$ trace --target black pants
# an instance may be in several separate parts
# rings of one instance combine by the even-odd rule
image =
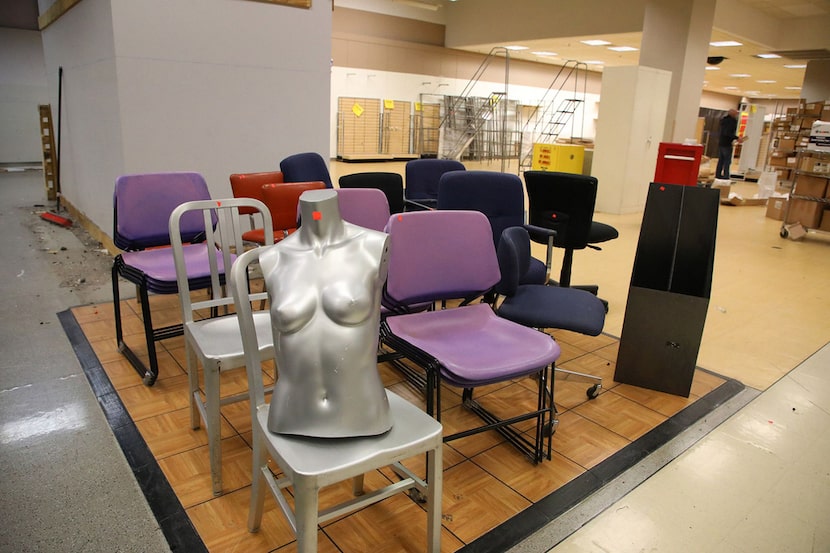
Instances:
[[[718,151],[718,161],[715,176],[715,178],[729,180],[731,176],[730,166],[731,168],[733,148],[731,144],[728,146],[719,146]]]

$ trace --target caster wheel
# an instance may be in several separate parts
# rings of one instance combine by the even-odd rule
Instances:
[[[781,238],[787,238],[789,235],[788,229],[784,228],[783,227],[780,231],[780,234]]]
[[[143,378],[143,382],[146,386],[150,387],[154,385],[156,381],[157,377],[157,375],[151,373],[150,371],[146,372]]]
[[[555,433],[558,425],[559,420],[555,420],[551,422],[544,425],[543,430],[544,435],[548,437],[552,437]]]
[[[599,391],[600,385],[596,384],[587,389],[586,394],[587,398],[590,400],[594,399],[599,395]]]

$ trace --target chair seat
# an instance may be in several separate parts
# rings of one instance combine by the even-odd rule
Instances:
[[[548,328],[568,330],[588,335],[595,336],[602,332],[605,318],[605,309],[601,300],[594,295],[583,290],[541,285],[523,285],[518,287],[514,295],[505,297],[498,309],[499,316],[532,328]],[[551,304],[556,305],[556,309],[550,309]]]
[[[242,239],[247,242],[251,242],[263,245],[265,244],[265,235],[264,228],[252,229],[254,230],[247,231],[242,234]],[[282,230],[275,230],[273,233],[273,239],[275,243],[283,239],[286,233]],[[288,234],[292,233],[297,229],[289,229]]]
[[[619,237],[619,233],[617,229],[612,226],[596,221],[592,221],[588,237],[588,244],[595,244],[615,239]]]
[[[257,411],[258,423],[269,443],[270,454],[279,456],[275,461],[282,470],[296,477],[316,478],[320,487],[352,477],[377,468],[379,458],[386,465],[402,460],[427,450],[434,441],[442,439],[442,425],[419,408],[386,389],[393,426],[388,432],[378,436],[347,438],[315,438],[277,434],[268,431],[269,404],[262,404]]]
[[[199,346],[202,355],[207,358],[218,361],[220,368],[236,368],[244,365],[244,352],[238,318],[234,315],[192,321],[186,325],[186,331]],[[260,311],[253,314],[254,321],[260,354],[265,359],[274,358],[273,337],[270,314],[266,311]]]
[[[521,326],[500,317],[486,304],[476,304],[457,308],[388,317],[386,323],[395,336],[406,341],[440,361],[442,377],[458,386],[464,386],[469,382],[474,382],[476,386],[533,374],[559,359],[560,347],[551,337],[534,329]]]
[[[119,256],[125,265],[143,273],[149,281],[152,281],[162,288],[166,285],[172,285],[173,293],[177,290],[175,265],[171,248],[164,247],[133,252],[123,252]],[[207,245],[203,243],[184,245],[183,251],[189,279],[194,280],[210,277],[209,260],[207,254]],[[217,255],[217,260],[219,264],[220,272],[224,272],[223,262],[221,256]]]

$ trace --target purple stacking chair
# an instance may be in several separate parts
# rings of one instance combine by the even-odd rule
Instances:
[[[498,305],[497,312],[499,316],[529,327],[540,329],[565,330],[595,337],[602,332],[605,319],[605,307],[602,301],[590,292],[575,288],[524,283],[524,276],[531,266],[530,237],[526,228],[514,226],[504,229],[497,250],[502,280],[493,288],[497,295],[493,300],[493,305]],[[587,379],[593,382],[586,392],[588,399],[594,399],[598,395],[602,382],[601,378],[593,375],[555,368],[556,372]]]
[[[465,437],[487,430],[497,430],[534,463],[550,457],[550,437],[555,427],[552,393],[549,388],[550,370],[560,354],[560,347],[549,335],[498,316],[488,303],[472,303],[500,281],[500,271],[490,225],[483,213],[472,211],[419,211],[391,215],[387,229],[390,235],[390,262],[384,302],[392,311],[381,323],[381,338],[386,347],[400,354],[424,371],[426,411],[441,420],[441,383],[461,388],[464,406],[483,419],[483,425],[444,437],[444,442]],[[535,375],[538,386],[537,405],[532,411],[518,413],[506,419],[499,419],[472,396],[474,388]],[[461,299],[461,306],[410,313],[407,306],[424,302],[441,302]],[[512,425],[526,420],[535,420],[535,433],[532,440]]]
[[[333,188],[328,166],[322,156],[315,152],[305,152],[291,155],[283,159],[280,163],[280,169],[283,174],[284,182],[290,183],[299,182],[308,182],[319,181],[324,183],[326,188]]]
[[[180,336],[183,332],[181,323],[154,329],[149,301],[149,294],[176,294],[178,290],[176,272],[168,228],[169,217],[177,206],[187,201],[211,199],[206,182],[200,174],[190,172],[135,174],[121,176],[116,180],[114,194],[114,245],[124,251],[115,257],[112,269],[112,277],[116,338],[118,347],[148,386],[152,386],[158,377],[159,368],[155,342],[165,339]],[[196,213],[182,221],[182,240],[190,244],[184,250],[191,290],[210,288],[210,271],[206,245],[198,242],[204,235],[204,224]],[[124,341],[118,277],[136,285],[140,306],[148,358],[148,366]]]
[[[373,188],[349,188],[337,190],[339,208],[343,220],[356,225],[378,231],[384,231],[390,215],[390,210],[386,195],[381,190]]]

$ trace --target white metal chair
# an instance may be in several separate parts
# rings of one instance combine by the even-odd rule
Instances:
[[[213,493],[218,496],[222,493],[220,411],[222,405],[247,399],[247,393],[238,394],[224,398],[220,398],[220,371],[243,367],[245,362],[243,347],[237,315],[230,313],[234,299],[225,285],[225,269],[230,267],[237,254],[244,250],[242,235],[247,226],[241,222],[240,208],[252,208],[258,210],[266,228],[270,228],[271,216],[265,204],[253,198],[192,201],[181,204],[172,213],[169,220],[170,239],[174,255],[184,331],[189,389],[192,428],[197,430],[204,419],[208,440]],[[194,299],[189,288],[186,269],[188,261],[180,230],[185,220],[194,225],[199,218],[203,221],[205,244],[215,246],[215,255],[209,255],[211,287],[205,299]],[[267,311],[259,311],[253,315],[261,356],[266,359],[274,358],[270,316]],[[204,400],[199,391],[198,364],[202,365],[204,377]],[[205,311],[217,312],[221,308],[226,315],[204,318]],[[265,244],[273,244],[272,233],[265,233]],[[210,221],[218,221],[214,228]]]
[[[330,439],[302,437],[271,433],[268,429],[269,404],[265,403],[259,342],[252,315],[251,302],[261,298],[251,296],[246,302],[248,265],[256,261],[264,248],[260,247],[244,253],[234,263],[231,273],[231,287],[235,296],[245,352],[253,429],[253,477],[248,525],[249,531],[254,532],[259,529],[263,511],[265,484],[270,488],[297,538],[297,552],[303,553],[317,552],[317,530],[319,524],[380,501],[397,493],[414,488],[427,498],[427,541],[425,550],[431,553],[440,552],[442,475],[442,426],[419,408],[387,390],[393,426],[387,433],[378,436]],[[321,511],[318,504],[318,493],[321,487],[353,478],[354,499]],[[363,473],[388,466],[402,479],[380,489],[364,492],[363,487]],[[427,453],[426,479],[421,479],[400,463],[403,459]],[[279,480],[270,470],[267,461],[269,456],[283,472]],[[294,510],[282,490],[293,485]]]

